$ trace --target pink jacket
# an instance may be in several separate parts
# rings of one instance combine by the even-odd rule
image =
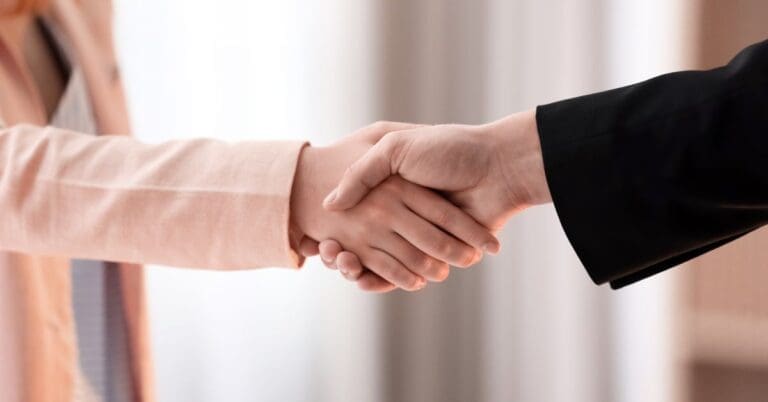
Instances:
[[[120,262],[135,393],[140,401],[152,401],[152,375],[142,268],[136,263],[153,263],[187,267],[239,269],[269,266],[297,267],[303,262],[295,250],[296,238],[290,235],[289,200],[298,156],[304,144],[299,142],[257,142],[230,144],[204,139],[149,145],[121,136],[92,137],[47,126],[42,103],[20,54],[16,54],[0,40],[0,249],[7,251],[0,254],[0,386],[2,402],[72,401],[77,370],[76,341],[72,307],[68,256]],[[49,17],[68,37],[85,76],[100,133],[129,134],[129,122],[112,43],[110,2],[105,0],[51,0]]]

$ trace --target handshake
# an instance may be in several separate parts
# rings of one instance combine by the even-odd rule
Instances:
[[[411,291],[422,289],[429,282],[441,282],[449,276],[449,265],[468,267],[480,261],[485,252],[496,254],[501,247],[496,235],[511,216],[529,206],[549,202],[550,196],[546,181],[534,110],[529,110],[483,126],[447,125],[426,126],[402,123],[380,122],[361,129],[334,145],[322,148],[308,147],[303,150],[299,160],[291,201],[291,225],[300,235],[299,252],[305,256],[320,255],[326,266],[340,271],[345,278],[356,282],[361,289],[379,292],[389,291],[397,287]]]

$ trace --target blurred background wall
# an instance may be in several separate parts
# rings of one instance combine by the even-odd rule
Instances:
[[[768,279],[768,230],[763,228],[692,262],[691,269],[686,271],[680,288],[683,326],[680,335],[686,339],[682,369],[685,374],[687,394],[691,401],[763,401],[768,397],[768,292],[764,289]],[[757,0],[739,0],[728,2],[703,0],[698,3],[697,40],[693,48],[696,67],[714,68],[745,46],[768,38],[768,2]]]
[[[448,281],[416,294],[366,295],[311,260],[301,272],[273,269],[231,273],[191,271],[152,266],[148,280],[159,401],[422,401],[678,401],[689,395],[692,382],[688,292],[679,272],[668,272],[618,292],[592,284],[568,244],[551,206],[529,210],[509,223],[502,236],[504,252],[467,271],[454,270]],[[688,0],[325,0],[218,0],[116,0],[117,42],[137,136],[149,142],[206,135],[226,140],[307,139],[321,146],[375,120],[481,123],[542,103],[638,81],[671,70],[699,65],[704,1]],[[715,58],[717,65],[727,60],[737,47]]]

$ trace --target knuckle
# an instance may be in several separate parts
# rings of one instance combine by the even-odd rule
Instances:
[[[450,241],[446,240],[441,242],[439,246],[439,250],[442,254],[451,259],[455,260],[460,257],[460,252],[455,245]]]
[[[392,121],[384,120],[379,120],[371,125],[371,130],[377,133],[386,135],[380,140],[383,140],[390,136],[392,132],[396,132],[398,129],[398,123]]]
[[[388,163],[390,164],[392,170],[398,170],[406,157],[406,153],[405,138],[403,132],[393,132],[386,135],[382,140],[380,145],[385,151],[385,152],[389,157]]]
[[[414,284],[415,280],[412,275],[406,272],[405,269],[392,267],[390,269],[392,273],[395,280],[403,286],[408,287],[412,286]]]
[[[414,290],[418,289],[419,279],[414,275],[401,268],[402,269],[395,269],[396,274],[395,277],[399,284],[400,283],[403,288],[407,290]]]
[[[380,131],[385,131],[392,126],[392,122],[391,121],[383,120],[379,120],[375,122],[370,126],[375,130]]]
[[[427,261],[425,265],[424,271],[424,276],[432,281],[441,282],[448,276],[448,270],[449,268],[447,264],[430,257],[427,257]]]
[[[462,247],[457,256],[457,262],[459,267],[467,268],[475,263],[477,253],[472,248]]]
[[[402,137],[401,133],[397,131],[392,131],[387,133],[379,142],[382,147],[388,148],[397,145]],[[392,129],[394,128],[390,122],[386,128]]]
[[[410,259],[410,264],[409,268],[413,271],[427,276],[431,277],[435,265],[432,258],[420,252],[419,255],[415,256]]]
[[[425,254],[420,254],[417,258],[417,265],[421,271],[426,272],[431,272],[436,265],[436,261],[431,257]]]
[[[432,254],[440,259],[444,260],[447,258],[452,257],[452,249],[451,245],[447,242],[439,239],[435,239],[430,242],[430,249],[432,250]]]
[[[477,245],[482,245],[495,240],[494,238],[482,229],[473,230],[469,237],[470,241]]]
[[[439,208],[435,214],[435,223],[439,226],[444,227],[448,225],[451,221],[451,212],[446,208]]]

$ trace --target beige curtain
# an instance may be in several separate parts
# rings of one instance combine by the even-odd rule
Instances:
[[[605,289],[594,288],[579,265],[564,236],[551,206],[528,211],[509,224],[503,235],[504,253],[466,272],[456,270],[445,284],[428,289],[424,294],[403,294],[384,301],[387,336],[384,352],[386,392],[381,401],[589,401],[610,399],[610,318]],[[388,119],[425,122],[479,123],[570,94],[577,94],[595,88],[605,64],[601,38],[602,16],[599,2],[592,0],[564,1],[402,1],[381,2],[378,7],[383,22],[380,43],[384,69],[380,80],[383,97],[382,114]]]
[[[561,230],[553,206],[529,210],[508,224],[503,234],[503,253],[466,272],[455,270],[449,281],[419,294],[401,294],[384,300],[383,396],[380,401],[526,401],[675,400],[677,382],[671,334],[674,300],[670,274],[620,292],[592,285]],[[636,3],[604,0],[559,0],[389,1],[377,3],[380,26],[380,114],[388,119],[424,122],[482,123],[536,105],[643,79],[684,65],[685,1]]]

